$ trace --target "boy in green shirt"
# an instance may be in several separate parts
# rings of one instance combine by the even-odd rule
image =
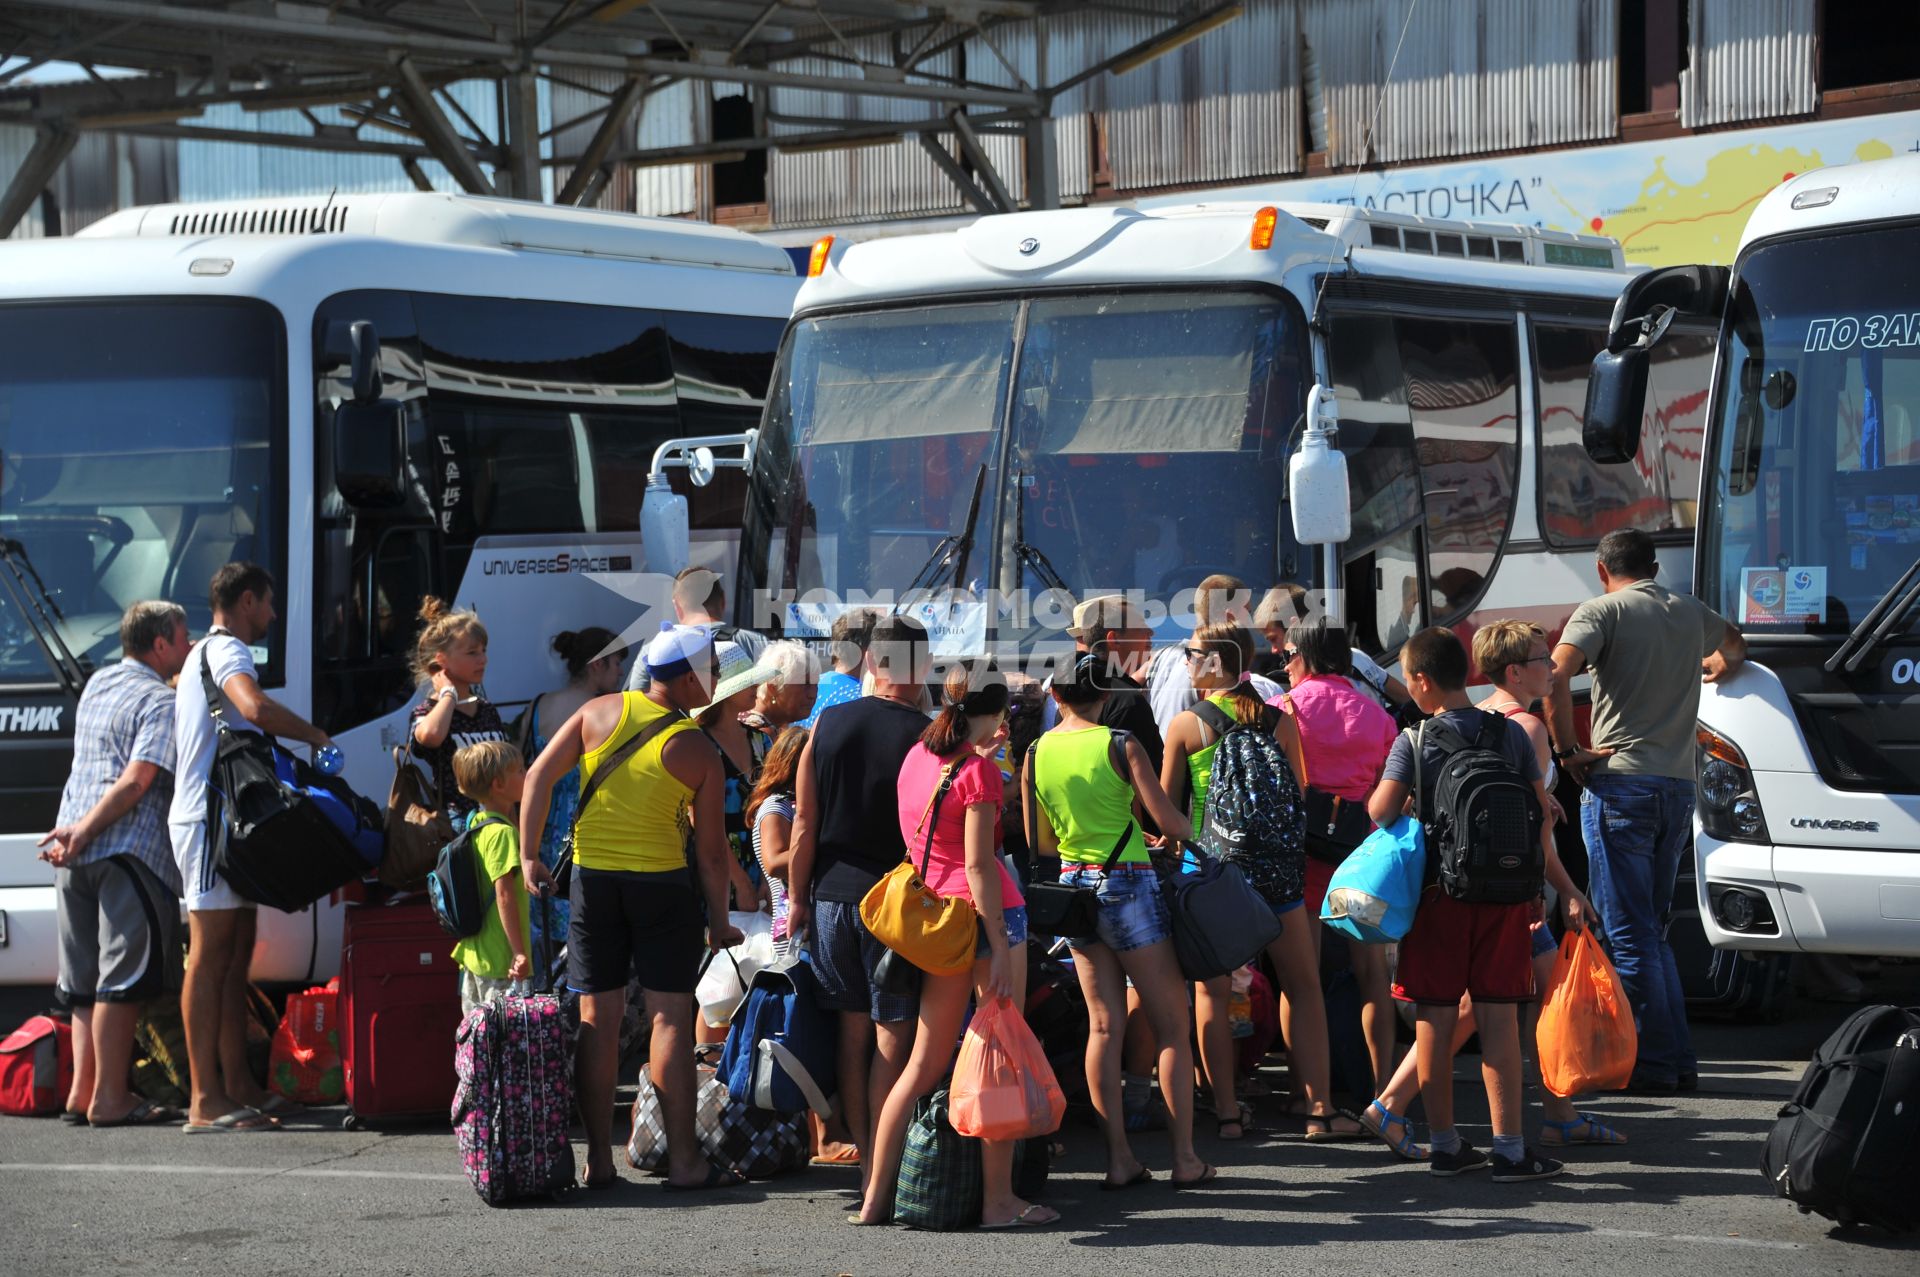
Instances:
[[[463,1016],[475,1006],[507,990],[513,981],[529,979],[532,969],[528,954],[529,914],[528,901],[522,881],[515,812],[521,796],[525,773],[521,753],[510,743],[492,739],[461,748],[452,759],[455,780],[460,792],[479,805],[468,824],[475,832],[472,844],[486,882],[492,883],[496,906],[475,935],[458,941],[451,956],[462,966],[461,995]]]

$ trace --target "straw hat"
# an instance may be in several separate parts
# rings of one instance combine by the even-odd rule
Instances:
[[[720,668],[720,676],[712,691],[710,703],[693,712],[695,718],[740,692],[773,681],[780,676],[780,671],[772,666],[756,665],[743,646],[732,641],[720,641],[714,645]]]

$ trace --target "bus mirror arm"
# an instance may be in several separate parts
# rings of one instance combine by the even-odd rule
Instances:
[[[756,455],[759,435],[758,429],[749,429],[741,433],[693,437],[669,440],[657,448],[652,460],[649,478],[650,489],[657,481],[664,482],[664,471],[670,467],[686,468],[695,486],[703,487],[710,483],[717,469],[736,468],[751,476]],[[712,449],[734,447],[742,449],[738,457],[715,457]]]
[[[655,452],[641,506],[641,528],[643,552],[648,571],[670,575],[686,567],[690,554],[690,519],[687,498],[673,491],[666,472],[671,467],[685,468],[696,488],[708,485],[719,468],[739,468],[751,477],[759,435],[757,428],[742,433],[673,439],[662,444]],[[714,457],[713,448],[740,448],[738,457]]]
[[[1640,274],[1627,282],[1613,310],[1605,349],[1595,357],[1589,377],[1583,423],[1583,444],[1590,458],[1600,464],[1622,464],[1633,460],[1638,454],[1652,349],[1663,339],[1674,320],[1682,316],[1717,318],[1725,305],[1730,285],[1730,269],[1722,265],[1685,265]]]
[[[350,384],[353,401],[364,405],[380,401],[384,387],[382,372],[380,341],[372,322],[360,319],[349,325]]]

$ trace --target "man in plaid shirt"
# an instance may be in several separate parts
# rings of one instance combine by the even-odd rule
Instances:
[[[181,1120],[182,1115],[134,1096],[127,1085],[135,1028],[145,1000],[179,986],[181,882],[166,829],[174,764],[174,694],[168,682],[180,672],[190,648],[184,610],[169,602],[138,602],[128,608],[119,627],[124,660],[93,675],[79,699],[72,766],[55,829],[41,841],[41,858],[54,865],[60,950],[58,994],[74,1017],[75,1069],[64,1120],[77,1125],[120,1126]]]

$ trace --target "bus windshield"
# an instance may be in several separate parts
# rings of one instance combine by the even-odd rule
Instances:
[[[1729,307],[1716,401],[1719,416],[1704,500],[1701,598],[1752,632],[1846,634],[1920,555],[1920,318],[1912,298],[1920,294],[1920,227],[1906,225],[1782,241],[1753,249],[1741,261]]]
[[[1260,590],[1302,568],[1282,505],[1287,438],[1300,416],[1306,363],[1303,323],[1289,299],[1251,292],[1134,290],[936,305],[804,318],[790,331],[775,379],[754,513],[766,526],[749,530],[744,581],[750,588],[835,595],[904,590],[948,538],[965,532],[977,485],[982,495],[970,545],[932,584],[1006,593],[1063,587],[1076,595],[1134,590],[1164,601],[1213,572],[1230,572]],[[995,623],[1002,641],[1026,626],[1003,616]]]
[[[119,616],[135,600],[166,599],[184,605],[196,636],[211,622],[207,588],[215,569],[232,559],[251,559],[285,580],[280,523],[285,481],[277,469],[285,401],[284,330],[276,311],[257,300],[23,303],[0,306],[0,536],[17,545],[12,562],[36,603],[23,614],[13,593],[0,593],[0,684],[45,683],[55,675],[45,650],[48,621],[85,671],[119,656]],[[260,663],[263,681],[282,674],[277,625]]]

